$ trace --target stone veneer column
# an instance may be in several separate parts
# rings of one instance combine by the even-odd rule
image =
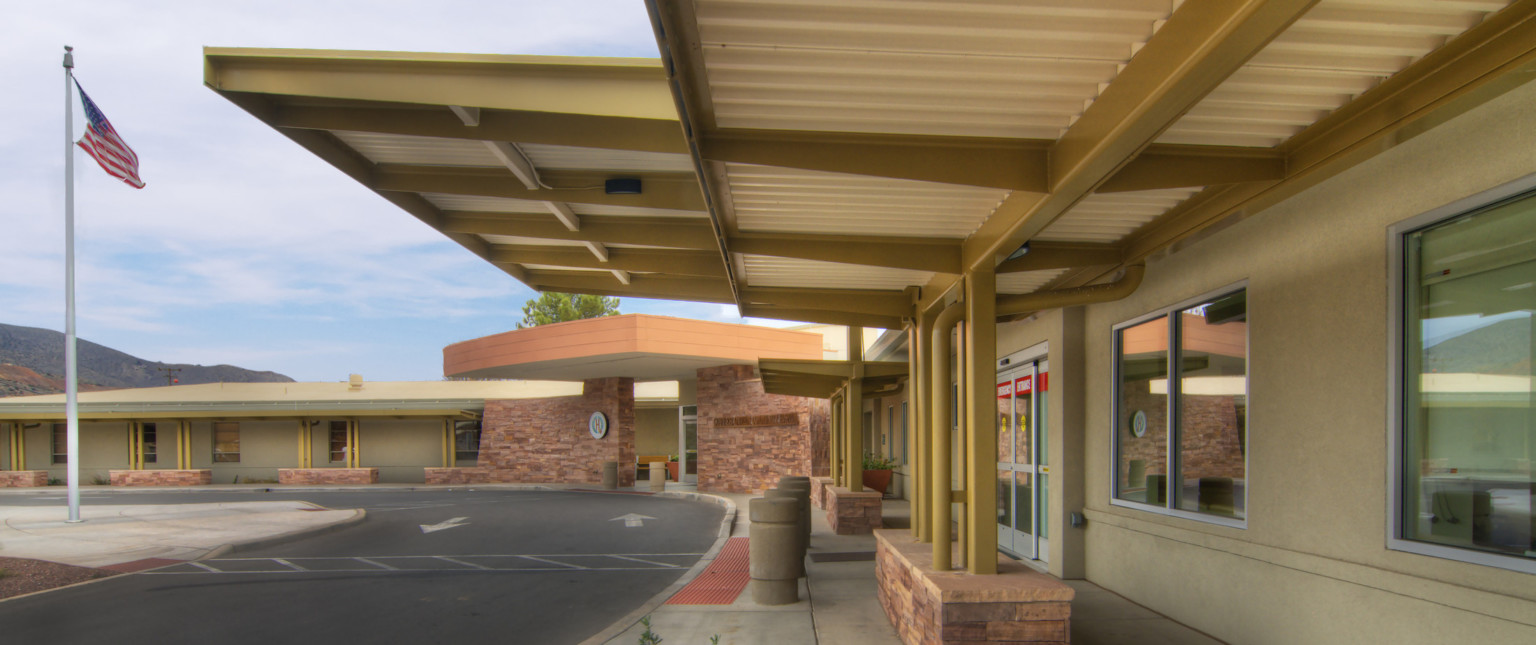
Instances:
[[[603,461],[619,462],[618,486],[632,486],[635,480],[635,440],[634,381],[630,377],[585,380],[582,396],[487,401],[483,418],[479,466],[462,478],[450,473],[428,473],[434,481],[446,483],[463,479],[471,481],[545,483],[600,483]],[[592,412],[603,412],[609,419],[609,433],[602,439],[595,439],[588,433],[588,421]]]
[[[814,399],[765,393],[753,367],[748,364],[698,369],[697,395],[698,415],[698,487],[700,491],[749,492],[772,488],[783,475],[810,476],[815,464],[812,437],[825,415],[825,403]],[[794,423],[784,423],[782,419],[794,416]]]

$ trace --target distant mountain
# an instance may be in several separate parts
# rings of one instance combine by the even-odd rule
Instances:
[[[293,382],[293,378],[270,371],[253,371],[229,365],[172,364],[146,360],[82,339],[77,339],[79,375],[83,390],[167,386],[166,376],[159,368],[180,369],[175,375],[181,385],[221,382]],[[0,397],[63,392],[64,352],[64,334],[46,329],[0,324]]]
[[[1484,326],[1437,342],[1425,349],[1425,366],[1430,372],[1453,373],[1475,373],[1513,375],[1530,374],[1533,318],[1516,318]]]

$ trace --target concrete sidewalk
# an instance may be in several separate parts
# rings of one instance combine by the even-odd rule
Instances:
[[[67,523],[67,509],[62,506],[38,507],[0,506],[0,556],[45,560],[87,567],[104,567],[152,559],[191,560],[212,556],[237,548],[267,544],[346,526],[365,519],[363,510],[331,510],[298,501],[254,501],[250,502],[143,505],[82,505],[80,523]]]
[[[656,596],[628,618],[629,628],[615,634],[624,621],[588,640],[582,645],[633,645],[645,630],[637,621],[647,615],[651,616],[651,631],[669,643],[706,645],[718,634],[722,645],[772,645],[830,643],[852,645],[896,644],[901,642],[877,601],[874,561],[875,541],[872,535],[842,536],[833,534],[823,511],[812,508],[813,523],[806,578],[801,580],[799,603],[780,606],[761,606],[752,601],[750,589],[743,591],[731,605],[671,605],[661,604],[706,567],[715,554],[711,553],[676,584]],[[749,504],[752,494],[710,493],[731,500],[736,506],[736,518],[729,537],[750,537]],[[906,502],[900,500],[886,500],[887,515],[905,515]],[[668,491],[692,490],[692,486],[668,484]],[[830,554],[844,561],[818,561],[818,557]]]

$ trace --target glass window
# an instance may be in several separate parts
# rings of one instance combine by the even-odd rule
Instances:
[[[1119,352],[1118,366],[1117,427],[1117,482],[1114,496],[1124,500],[1160,505],[1166,503],[1166,483],[1168,468],[1168,439],[1166,430],[1168,343],[1167,317],[1160,317],[1117,331],[1116,341]]]
[[[213,427],[214,434],[213,451],[213,463],[238,463],[240,459],[240,434],[238,422],[214,422]]]
[[[1406,540],[1536,560],[1536,482],[1532,466],[1536,459],[1536,359],[1536,324],[1536,196],[1527,194],[1403,234],[1402,365],[1400,388],[1399,538]]]
[[[52,464],[68,464],[67,439],[67,423],[52,423],[51,439],[52,449]]]
[[[455,463],[461,465],[471,465],[477,463],[481,436],[481,420],[463,420],[454,422],[455,444]]]
[[[1201,516],[1218,516],[1239,520],[1246,519],[1247,291],[1238,290],[1159,312],[1154,318],[1120,328],[1116,333],[1118,375],[1115,498]]]
[[[348,431],[348,422],[334,420],[329,422],[328,445],[329,461],[334,463],[347,461]]]
[[[157,428],[155,423],[144,423],[141,427],[142,431],[143,459],[144,463],[157,463]]]

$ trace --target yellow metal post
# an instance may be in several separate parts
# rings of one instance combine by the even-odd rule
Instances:
[[[963,307],[957,302],[938,314],[931,329],[930,356],[930,387],[931,395],[929,441],[929,466],[930,505],[929,509],[933,567],[937,570],[949,570],[952,566],[951,524],[952,520],[951,494],[952,486],[951,466],[952,410],[950,368],[951,333],[964,312]]]
[[[11,463],[14,470],[27,470],[26,444],[25,427],[23,423],[18,422],[13,424],[13,428],[16,433],[16,456]]]
[[[969,572],[973,574],[995,574],[997,570],[997,531],[995,526],[997,506],[997,428],[998,410],[994,385],[996,373],[996,277],[990,268],[974,270],[966,279],[967,330],[965,352],[967,433],[965,483],[967,510],[965,520]]]
[[[834,485],[840,487],[847,485],[846,474],[846,434],[847,430],[846,415],[846,385],[844,389],[839,392],[833,410],[833,421],[835,425],[835,432],[833,438],[834,461],[833,470]]]
[[[360,445],[360,420],[354,418],[349,421],[350,435],[348,441],[349,453],[351,460],[350,468],[361,468],[361,463],[360,454],[361,450]]]
[[[862,416],[863,410],[862,392],[864,368],[863,361],[863,328],[858,325],[849,325],[847,334],[849,359],[853,366],[853,373],[848,381],[845,396],[845,407],[847,412],[846,455],[847,488],[854,493],[863,491],[862,478],[862,458],[865,448],[862,441],[864,429]]]

